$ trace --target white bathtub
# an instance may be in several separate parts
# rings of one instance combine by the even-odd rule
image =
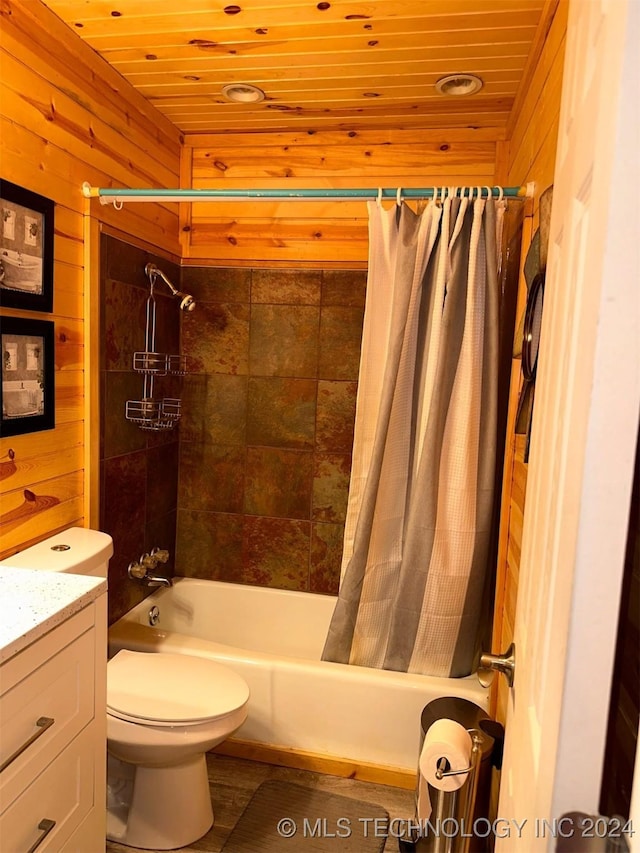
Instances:
[[[112,625],[109,632],[110,655],[123,648],[152,652],[167,651],[207,657],[226,664],[245,678],[251,690],[248,719],[235,735],[238,739],[407,771],[415,772],[420,740],[420,714],[427,702],[442,696],[463,697],[487,709],[489,693],[479,685],[476,675],[461,679],[443,679],[326,662],[319,660],[335,602],[335,597],[176,577],[173,588],[161,588]],[[149,611],[154,605],[160,609],[160,622],[155,628],[149,626]]]

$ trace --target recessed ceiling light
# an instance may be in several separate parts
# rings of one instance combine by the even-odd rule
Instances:
[[[265,100],[265,93],[259,88],[251,84],[238,83],[223,85],[222,92],[223,96],[229,101],[241,103],[255,103]]]
[[[450,96],[461,96],[474,94],[482,88],[483,82],[481,78],[475,75],[469,74],[454,74],[441,78],[436,82],[435,87],[440,94]]]

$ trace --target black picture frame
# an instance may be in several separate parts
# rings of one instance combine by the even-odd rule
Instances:
[[[0,178],[0,307],[50,313],[53,308],[53,298],[54,202],[50,199]]]
[[[2,370],[0,386],[0,437],[12,436],[55,428],[55,339],[54,322],[41,320],[0,316],[0,350],[2,361]]]

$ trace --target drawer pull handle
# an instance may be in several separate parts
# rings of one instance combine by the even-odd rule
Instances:
[[[41,717],[34,723],[39,729],[0,765],[0,772],[2,772],[40,737],[44,734],[47,729],[53,725],[55,721],[54,718],[45,717]]]
[[[56,821],[45,818],[40,821],[37,828],[42,831],[42,833],[32,846],[28,849],[27,853],[34,853],[48,835],[56,825]]]

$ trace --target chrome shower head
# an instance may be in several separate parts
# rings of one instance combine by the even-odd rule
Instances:
[[[195,308],[196,302],[193,296],[177,289],[160,269],[152,263],[148,263],[145,267],[145,272],[149,279],[153,288],[158,277],[167,285],[173,296],[180,299],[180,308],[182,311],[189,312]]]
[[[178,291],[175,295],[177,297],[181,297],[180,308],[182,311],[189,312],[195,309],[196,303],[194,298],[192,295],[184,293]]]

